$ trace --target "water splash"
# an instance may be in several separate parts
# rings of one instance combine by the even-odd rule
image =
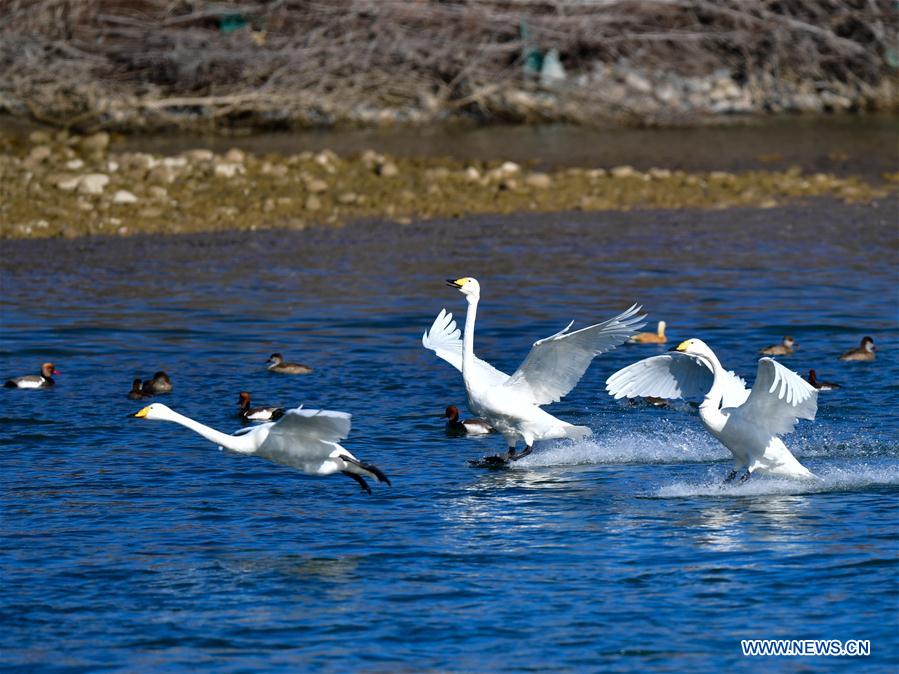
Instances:
[[[703,429],[675,428],[669,423],[661,422],[657,431],[645,431],[613,432],[581,441],[555,443],[537,449],[534,453],[514,465],[524,468],[611,463],[689,463],[726,460],[730,458],[730,453]]]
[[[713,475],[711,471],[700,481],[678,481],[662,486],[651,496],[657,498],[684,498],[700,496],[727,497],[740,497],[770,495],[794,495],[819,493],[864,491],[870,488],[899,486],[899,466],[894,464],[862,463],[857,465],[810,467],[817,476],[815,480],[807,480],[754,476],[745,483],[736,482],[724,484],[722,474]]]

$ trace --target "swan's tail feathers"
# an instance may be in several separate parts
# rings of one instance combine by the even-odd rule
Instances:
[[[357,475],[363,475],[377,480],[377,481],[385,483],[390,486],[391,482],[384,472],[372,464],[344,455],[340,457],[348,464],[348,470],[344,473],[351,473]]]
[[[566,438],[574,440],[582,440],[590,437],[593,435],[593,431],[589,427],[572,425],[566,427],[565,431],[566,433]]]

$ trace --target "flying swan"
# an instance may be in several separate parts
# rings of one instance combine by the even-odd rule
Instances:
[[[620,370],[606,380],[607,391],[617,399],[625,397],[650,396],[663,398],[704,397],[699,409],[702,425],[734,455],[734,467],[724,482],[731,482],[741,469],[745,469],[740,482],[746,481],[753,472],[795,478],[811,478],[816,477],[794,457],[778,436],[792,432],[799,419],[814,420],[817,409],[817,391],[798,375],[771,358],[764,357],[759,360],[757,374],[752,390],[747,389],[743,380],[732,372],[725,371],[713,351],[700,339],[688,339],[677,346],[673,351],[641,360]]]
[[[509,450],[506,454],[487,457],[474,464],[500,468],[529,454],[535,441],[565,438],[579,439],[591,435],[590,428],[567,423],[542,410],[541,406],[558,401],[572,390],[584,374],[594,357],[623,343],[642,323],[643,316],[635,316],[641,309],[635,305],[616,317],[602,323],[571,332],[572,323],[558,333],[536,342],[519,368],[510,377],[474,355],[474,331],[480,288],[477,279],[465,277],[446,283],[464,294],[468,302],[464,338],[460,340],[460,333],[451,313],[443,309],[421,339],[423,345],[462,372],[471,411],[484,419],[505,437]],[[516,453],[518,440],[526,446],[522,452]]]
[[[382,471],[373,465],[359,460],[337,442],[349,435],[352,415],[342,412],[298,408],[287,410],[279,420],[239,430],[233,435],[223,433],[178,413],[163,404],[153,403],[132,415],[136,418],[174,422],[188,428],[221,447],[242,454],[260,456],[275,463],[295,468],[309,475],[324,476],[339,472],[355,480],[365,492],[371,494],[371,490],[363,477],[369,477],[389,485],[390,481]]]

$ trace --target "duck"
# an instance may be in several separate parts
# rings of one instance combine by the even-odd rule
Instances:
[[[6,381],[4,386],[8,388],[22,388],[26,389],[45,388],[53,387],[55,383],[53,376],[62,374],[54,367],[53,363],[48,362],[41,364],[40,375],[28,375],[12,378]]]
[[[240,409],[238,415],[245,421],[273,421],[281,418],[284,414],[284,408],[274,406],[264,407],[266,406],[250,408],[250,394],[245,391],[240,391],[238,403]]]
[[[657,325],[657,330],[655,333],[649,332],[641,332],[628,339],[627,343],[632,344],[664,344],[668,341],[665,333],[666,327],[666,321],[659,321]]]
[[[571,332],[572,321],[562,330],[534,343],[530,352],[516,371],[510,377],[474,355],[474,334],[477,310],[480,297],[480,285],[476,278],[463,277],[455,280],[447,280],[447,285],[464,294],[468,305],[463,339],[450,312],[443,309],[422,337],[422,345],[461,372],[468,397],[468,407],[503,435],[509,451],[471,462],[473,466],[489,468],[504,468],[530,454],[536,441],[559,439],[579,440],[593,435],[590,427],[573,425],[544,411],[541,407],[558,401],[570,392],[581,379],[595,357],[624,343],[643,323],[637,305],[606,321]],[[517,452],[518,441],[524,443],[523,451]]]
[[[273,353],[266,362],[267,368],[270,372],[285,374],[307,374],[312,372],[312,368],[306,365],[295,363],[285,362],[281,353]]]
[[[810,369],[808,375],[807,381],[816,389],[826,391],[833,390],[841,388],[841,385],[831,382],[817,380],[816,372],[814,369]]]
[[[494,430],[492,426],[482,419],[473,419],[459,420],[460,414],[458,407],[451,405],[445,409],[444,417],[447,419],[446,426],[446,431],[448,435],[483,435],[492,433]]]
[[[616,399],[649,396],[668,399],[697,397],[702,398],[698,413],[705,429],[731,452],[734,461],[732,469],[724,481],[731,482],[744,470],[739,482],[745,482],[754,473],[799,479],[815,479],[814,475],[794,457],[779,436],[792,432],[799,419],[814,420],[817,410],[817,390],[797,374],[770,357],[759,358],[755,382],[751,390],[746,388],[744,380],[724,368],[711,348],[702,340],[692,337],[667,353],[641,360],[617,371],[606,380],[606,391]]]
[[[876,347],[873,338],[869,336],[865,336],[861,341],[859,347],[846,351],[838,358],[842,361],[872,361],[876,359]]]
[[[759,351],[759,355],[774,356],[788,356],[793,354],[798,345],[792,336],[784,336],[781,343],[779,344],[769,346]]]
[[[139,378],[135,378],[132,383],[132,387],[127,396],[130,400],[142,400],[152,396],[153,394],[145,393],[142,388],[142,380]]]
[[[348,436],[351,426],[351,415],[343,412],[298,408],[287,410],[279,420],[240,429],[232,435],[217,430],[179,413],[163,404],[152,403],[131,416],[137,419],[167,421],[186,427],[222,448],[239,454],[260,456],[274,463],[294,468],[308,475],[325,476],[340,473],[354,480],[365,493],[372,494],[371,490],[365,477],[390,485],[390,480],[378,467],[357,458],[337,442]]]
[[[169,376],[163,371],[157,371],[150,380],[143,381],[142,390],[145,395],[150,396],[163,393],[167,393],[172,391],[172,384]]]

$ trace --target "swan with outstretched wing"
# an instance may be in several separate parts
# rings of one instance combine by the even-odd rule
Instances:
[[[792,432],[799,419],[814,420],[817,409],[817,391],[798,375],[771,358],[766,357],[759,360],[757,375],[752,389],[748,390],[741,378],[723,368],[711,348],[700,339],[690,339],[683,342],[673,351],[636,362],[611,375],[606,382],[607,391],[616,398],[647,396],[663,398],[703,398],[699,411],[702,422],[708,431],[730,450],[734,458],[734,468],[725,481],[732,481],[741,469],[746,471],[740,481],[745,481],[753,472],[797,478],[815,477],[791,453],[779,436]]]
[[[422,339],[423,345],[462,372],[471,411],[483,418],[505,437],[509,449],[507,453],[485,458],[480,465],[503,466],[530,453],[535,441],[564,438],[580,439],[591,434],[590,429],[565,422],[542,410],[541,406],[556,402],[569,393],[580,380],[595,357],[620,345],[643,325],[639,307],[635,305],[614,318],[579,330],[571,331],[572,323],[558,333],[534,343],[532,349],[519,368],[510,377],[474,355],[473,341],[477,307],[480,297],[480,287],[477,279],[467,277],[446,282],[464,294],[468,302],[464,336],[459,331],[451,313],[442,310]],[[524,443],[524,450],[518,454],[515,447],[519,441]]]
[[[239,430],[233,435],[221,432],[176,412],[163,404],[155,403],[140,409],[133,417],[143,419],[169,421],[190,429],[223,448],[241,454],[259,456],[275,463],[291,467],[313,476],[325,476],[339,472],[356,481],[363,490],[370,494],[371,490],[363,477],[368,477],[390,485],[388,477],[375,466],[358,459],[337,442],[349,436],[352,415],[342,412],[298,408],[287,410],[279,420]]]

